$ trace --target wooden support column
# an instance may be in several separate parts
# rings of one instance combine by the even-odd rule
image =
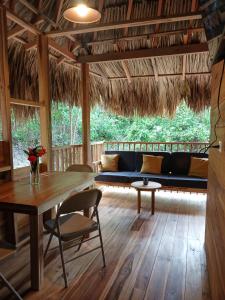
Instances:
[[[82,107],[82,136],[83,150],[82,154],[83,158],[83,164],[90,164],[91,162],[91,153],[90,132],[90,109],[89,88],[89,66],[87,63],[83,63],[82,65],[81,63],[81,87]]]
[[[49,67],[49,61],[48,42],[48,38],[44,35],[41,34],[38,39],[38,66],[39,88],[39,102],[43,104],[40,108],[40,118],[41,140],[41,144],[45,147],[47,151],[47,155],[43,156],[42,162],[47,165],[48,170],[52,170],[52,146],[51,113],[51,95],[50,90]]]
[[[4,6],[2,6],[0,1],[0,67],[0,102],[2,121],[2,128],[3,140],[9,143],[9,163],[12,167],[13,163],[12,162],[12,148],[11,127],[10,103],[9,75],[8,57],[7,28],[6,10]]]
[[[7,143],[7,156],[5,160],[7,165],[12,167],[7,171],[7,180],[11,180],[12,178],[13,163],[12,154],[12,147],[11,124],[10,101],[9,74],[8,57],[7,31],[7,27],[6,10],[4,6],[2,6],[0,1],[0,110],[2,121],[2,136],[3,140]],[[18,236],[16,222],[16,218],[15,214],[11,213],[4,213],[6,238],[7,242],[8,242],[16,246],[18,240]]]

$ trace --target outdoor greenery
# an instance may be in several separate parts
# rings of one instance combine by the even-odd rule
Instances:
[[[97,141],[157,141],[163,142],[178,141],[186,142],[191,141],[209,141],[210,115],[209,109],[197,115],[192,111],[184,103],[177,108],[176,115],[172,119],[161,117],[141,118],[137,116],[129,118],[114,115],[105,111],[100,107],[95,107],[91,113],[91,138],[92,142]],[[53,145],[56,146],[81,143],[82,139],[82,134],[81,109],[77,107],[71,108],[63,104],[54,104],[52,108],[52,129]],[[38,116],[34,119],[30,120],[25,124],[17,124],[13,116],[13,138],[14,152],[22,154],[21,160],[24,158],[21,150],[40,143],[40,125]]]

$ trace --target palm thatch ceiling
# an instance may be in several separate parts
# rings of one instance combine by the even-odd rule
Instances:
[[[12,97],[27,100],[38,101],[37,44],[38,35],[42,32],[49,37],[50,71],[52,100],[58,102],[62,101],[74,105],[80,105],[80,63],[86,62],[90,64],[90,95],[92,105],[101,104],[108,110],[121,115],[173,115],[177,106],[184,99],[193,110],[198,112],[209,106],[210,90],[210,56],[205,34],[202,23],[201,8],[196,0],[103,0],[89,1],[90,5],[94,6],[102,12],[102,17],[99,23],[89,26],[70,23],[63,18],[63,11],[71,5],[71,1],[67,0],[17,0],[5,0],[4,4],[7,8],[9,54],[11,93]]]

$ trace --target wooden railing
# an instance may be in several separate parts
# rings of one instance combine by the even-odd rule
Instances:
[[[102,153],[106,150],[112,150],[143,151],[166,151],[173,152],[177,151],[192,152],[198,152],[206,147],[210,144],[206,142],[121,142],[115,141],[113,142],[96,142],[91,145],[91,162],[95,161],[100,160]],[[77,144],[75,145],[71,145],[53,148],[53,169],[56,171],[65,171],[67,167],[73,164],[82,164],[82,144]]]
[[[73,164],[82,164],[82,144],[78,144],[74,145],[68,145],[60,147],[53,147],[52,151],[53,157],[53,169],[56,171],[64,171],[68,168],[67,167]],[[96,142],[91,145],[91,161],[95,161],[100,159],[101,155],[104,151],[104,142]]]
[[[208,142],[122,142],[115,141],[111,142],[105,142],[104,145],[104,149],[107,150],[136,151],[166,151],[173,152],[177,151],[192,152],[198,152],[203,149],[207,147],[209,144]]]

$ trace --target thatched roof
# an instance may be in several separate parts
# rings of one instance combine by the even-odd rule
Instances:
[[[178,104],[184,99],[189,106],[197,112],[209,106],[210,92],[210,57],[207,51],[195,53],[155,57],[150,57],[121,60],[95,62],[90,64],[90,94],[92,106],[100,102],[107,110],[123,115],[173,115]],[[206,40],[205,33],[202,27],[202,20],[199,19],[134,27],[79,34],[61,37],[50,37],[62,47],[66,48],[77,57],[96,55],[119,52],[124,52],[143,49],[165,48],[186,45],[204,44]],[[159,11],[159,0],[135,0],[131,1],[121,0],[90,1],[97,6],[103,2],[101,23],[106,24],[131,20],[147,19],[163,16],[191,15],[198,12],[198,7],[192,7],[193,0],[164,0],[161,11]],[[27,47],[36,37],[26,31],[9,38],[9,56],[11,91],[12,97],[38,101],[38,81],[36,48],[32,47],[27,51]],[[51,46],[50,51],[50,72],[52,100],[57,102],[62,101],[74,105],[80,105],[80,65],[76,62],[63,56]],[[36,0],[28,1],[18,0],[13,9],[21,18],[32,23],[37,22],[37,14],[23,2],[28,2],[39,11],[40,23],[36,23],[36,27],[45,32],[70,28],[73,26],[63,18],[62,13],[69,6],[71,1],[65,0],[61,10],[59,11],[55,0],[42,0],[42,6],[38,8]],[[8,25],[9,32],[15,29],[17,25],[9,20]],[[17,113],[28,113],[30,109],[26,111],[17,106]],[[82,29],[86,25],[75,25],[75,29]],[[131,8],[129,16],[129,7]]]

